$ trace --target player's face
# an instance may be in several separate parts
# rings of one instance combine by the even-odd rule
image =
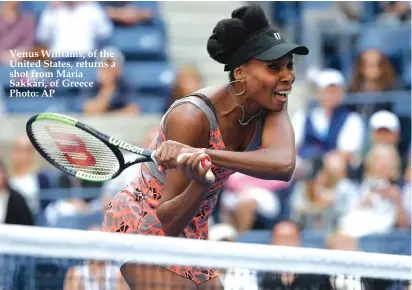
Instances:
[[[291,54],[276,60],[270,61],[264,61],[252,59],[246,64],[242,68],[246,85],[246,91],[248,98],[252,99],[262,107],[270,111],[281,111],[286,103],[288,96],[292,89],[292,85],[295,80],[295,72],[293,64],[293,58]]]

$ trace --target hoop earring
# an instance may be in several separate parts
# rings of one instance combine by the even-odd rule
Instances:
[[[235,96],[239,96],[244,94],[246,90],[246,85],[244,81],[239,80],[236,80],[229,82],[229,85],[228,83],[229,87],[228,90],[231,95]],[[232,93],[231,88],[231,84],[233,84],[237,82],[241,82],[243,84],[244,88],[242,92],[241,93],[237,93],[237,94]]]

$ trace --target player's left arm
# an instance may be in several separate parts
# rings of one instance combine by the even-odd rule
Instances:
[[[282,112],[269,112],[264,123],[262,141],[262,149],[254,151],[244,152],[235,152],[220,150],[211,150],[207,149],[205,153],[209,155],[216,166],[228,168],[238,172],[262,179],[270,179],[286,181],[290,180],[294,172],[296,160],[294,132],[287,110],[287,105]]]

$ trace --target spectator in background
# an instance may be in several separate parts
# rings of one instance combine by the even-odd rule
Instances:
[[[408,1],[383,1],[380,3],[383,9],[382,13],[378,14],[376,18],[376,23],[382,24],[389,25],[387,24],[398,25],[403,22],[411,20],[411,3]]]
[[[354,93],[365,92],[379,92],[392,90],[396,88],[396,75],[394,67],[390,60],[377,49],[366,49],[359,54],[355,60],[352,82],[348,91]]]
[[[61,193],[71,191],[69,197],[58,197],[48,203],[44,210],[44,216],[43,214],[44,221],[47,226],[55,226],[60,227],[61,223],[65,223],[67,220],[74,219],[79,215],[87,216],[93,214],[93,201],[99,194],[102,183],[88,181],[79,179],[69,175],[60,172],[57,178],[57,185],[58,189]]]
[[[402,205],[406,215],[408,223],[408,226],[411,227],[411,217],[412,211],[411,213],[412,205],[412,192],[411,173],[412,175],[411,168],[412,164],[411,163],[411,151],[410,149],[408,163],[406,169],[404,173],[403,179],[402,196]]]
[[[404,122],[405,120],[400,120],[397,115],[391,112],[382,110],[377,112],[372,115],[369,122],[372,138],[371,137],[372,144],[387,144],[395,146],[398,150],[401,157],[402,169],[405,169],[409,159],[410,138],[403,138],[401,137],[404,131],[407,132],[407,126]],[[401,124],[405,127],[403,132],[402,130]],[[408,121],[410,124],[410,117]]]
[[[166,99],[167,101],[165,111],[169,108],[169,106],[177,100],[190,94],[196,91],[202,87],[203,81],[199,71],[196,66],[187,64],[180,67],[180,68],[175,80],[170,97]]]
[[[347,164],[342,155],[335,152],[325,154],[322,168],[318,173],[314,172],[316,175],[312,180],[300,181],[295,185],[291,198],[292,216],[295,221],[303,228],[315,228],[329,231],[335,229],[336,224],[340,217],[348,212],[351,206],[357,199],[357,190],[356,186],[347,176]]]
[[[259,290],[258,285],[257,272],[253,270],[237,268],[230,269],[218,269],[220,279],[225,289],[238,290],[246,289],[251,290]],[[209,240],[216,241],[236,242],[237,237],[238,233],[234,227],[229,224],[221,223],[210,226],[208,235]],[[204,290],[215,290],[215,286],[211,288],[208,288]]]
[[[115,25],[119,25],[130,26],[145,22],[152,20],[153,16],[153,12],[151,9],[147,8],[138,7],[138,1],[136,6],[136,3],[125,1],[100,1],[109,17]]]
[[[60,226],[61,219],[64,219],[68,217],[74,217],[78,215],[90,215],[92,210],[91,207],[87,201],[88,199],[84,198],[76,197],[65,198],[67,199],[60,198],[53,201],[48,204],[44,210],[44,222],[47,226],[58,227]]]
[[[382,290],[389,289],[388,287],[392,284],[390,280],[386,280],[370,278],[363,278],[358,276],[344,275],[338,275],[330,277],[330,282],[333,286],[333,290]],[[350,236],[343,232],[334,232],[326,238],[326,242],[327,248],[331,250],[348,251],[361,251],[358,247],[358,241],[354,238]]]
[[[20,12],[20,1],[2,1],[0,8],[0,64],[9,64],[9,61],[13,58],[9,50],[16,50],[22,52],[31,52],[35,43],[35,33],[36,21],[34,16],[27,12]]]
[[[113,47],[106,47],[105,50],[110,53],[114,53],[114,58],[107,57],[105,58],[98,58],[98,61],[107,63],[107,67],[99,67],[97,70],[97,81],[95,88],[97,91],[97,95],[93,98],[85,102],[83,106],[84,113],[89,114],[116,113],[137,115],[139,111],[138,105],[131,101],[132,97],[132,92],[128,85],[123,81],[122,74],[124,63],[124,57],[121,51]]]
[[[238,238],[238,233],[234,227],[232,225],[223,223],[218,223],[220,224],[216,224],[212,225],[209,229],[208,236],[208,240],[217,241],[236,242],[237,236]]]
[[[400,122],[398,117],[393,113],[385,110],[381,110],[371,115],[369,122],[369,126],[371,137],[372,144],[384,144],[391,145],[397,147],[399,143],[400,139]]]
[[[4,116],[5,115],[7,110],[5,102],[5,91],[2,85],[0,83],[0,117]]]
[[[11,159],[11,166],[9,182],[10,186],[15,190],[21,193],[24,197],[31,211],[35,215],[39,212],[40,208],[39,193],[41,188],[47,187],[45,177],[41,174],[39,174],[35,165],[35,160],[34,149],[30,141],[26,135],[18,135],[12,144]]]
[[[400,138],[400,122],[397,116],[391,112],[385,110],[381,110],[371,115],[369,122],[369,130],[370,144],[367,144],[367,150],[375,145],[384,144],[393,146],[398,149]],[[362,163],[359,167],[352,171],[352,178],[357,180],[361,180],[362,178],[364,168]]]
[[[386,233],[396,227],[408,227],[408,221],[402,203],[400,188],[398,186],[400,178],[400,157],[396,150],[393,146],[380,144],[372,147],[368,153],[366,158],[364,179],[361,184],[359,190],[360,193],[358,201],[353,205],[349,212],[340,219],[338,228],[355,237],[361,237],[369,234]]]
[[[0,160],[0,224],[30,225],[34,225],[34,219],[32,214],[26,202],[24,197],[17,191],[13,189],[9,186],[7,171],[4,164]]]
[[[117,265],[109,261],[89,260],[81,264],[70,268],[69,269],[66,274],[64,284],[64,290],[94,289],[117,290],[124,290],[129,289],[123,278]],[[100,230],[100,227],[96,226],[92,226],[87,230]]]
[[[104,10],[99,4],[92,1],[82,2],[84,1],[77,1],[71,2],[67,1],[61,2],[53,2],[42,12],[37,29],[37,39],[38,43],[45,46],[49,49],[64,53],[87,53],[101,47],[102,43],[106,42],[111,35],[113,30],[113,26],[110,20],[107,16]]]
[[[268,224],[270,229],[277,216],[279,216],[281,209],[280,201],[275,191],[280,189],[286,187],[288,183],[280,181],[263,180],[255,178],[239,173],[235,173],[229,177],[225,184],[225,189],[222,193],[220,208],[220,219],[224,222],[234,225],[236,229],[240,233],[255,229],[257,224],[262,224],[263,229]]]
[[[324,1],[320,2],[310,2],[303,4],[301,1],[300,5],[307,8],[300,11],[301,15],[300,19],[301,23],[301,32],[302,42],[306,44],[310,49],[310,56],[304,59],[309,70],[315,70],[319,67],[324,67],[331,66],[326,62],[326,57],[329,58],[338,52],[339,48],[333,48],[325,43],[326,36],[330,43],[331,42],[339,43],[337,31],[341,31],[347,27],[349,23],[358,18],[361,10],[362,3],[353,1],[337,2],[339,1]],[[325,56],[324,51],[329,51],[333,53]],[[290,14],[283,16],[286,18],[290,18]]]
[[[397,148],[401,157],[402,167],[403,169],[408,161],[408,152],[404,152],[407,150],[401,150],[400,142],[401,140],[401,130],[400,121],[398,117],[393,113],[385,110],[381,110],[373,114],[370,118],[369,122],[369,126],[371,134],[371,144],[384,144],[391,145]],[[409,141],[405,140],[405,142],[411,142]]]
[[[350,251],[357,251],[358,249],[357,240],[349,236],[342,232],[333,232],[332,234],[326,237],[326,245],[327,249],[331,250]],[[333,286],[333,290],[357,290],[370,289],[365,287],[361,281],[361,277],[348,275],[337,275],[330,277],[330,282]]]
[[[320,72],[316,80],[318,100],[318,104],[306,110],[296,112],[292,119],[292,122],[295,133],[295,143],[298,150],[298,157],[305,159],[312,159],[321,158],[325,153],[336,150],[345,154],[348,160],[352,157],[360,153],[362,148],[364,135],[364,125],[362,119],[358,114],[347,109],[341,106],[345,93],[345,81],[341,72],[333,69],[327,69]]]
[[[260,290],[270,290],[274,289],[278,290],[289,289],[287,290],[310,289],[331,290],[333,289],[330,284],[328,276],[324,275],[301,274],[287,273],[274,273],[268,272],[264,273],[260,281]],[[294,221],[282,221],[273,226],[272,245],[278,246],[301,247],[302,245],[299,226]]]

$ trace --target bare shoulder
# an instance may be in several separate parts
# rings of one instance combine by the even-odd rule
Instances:
[[[168,115],[164,125],[167,139],[172,140],[196,147],[203,147],[208,144],[209,130],[209,123],[207,118],[203,111],[199,109],[196,105],[189,103],[184,103],[173,109]]]
[[[192,120],[194,122],[202,124],[203,123],[207,123],[207,119],[205,114],[195,105],[192,103],[188,102],[180,105],[176,107],[169,113],[168,118],[167,116],[168,121],[173,120],[173,122]]]

